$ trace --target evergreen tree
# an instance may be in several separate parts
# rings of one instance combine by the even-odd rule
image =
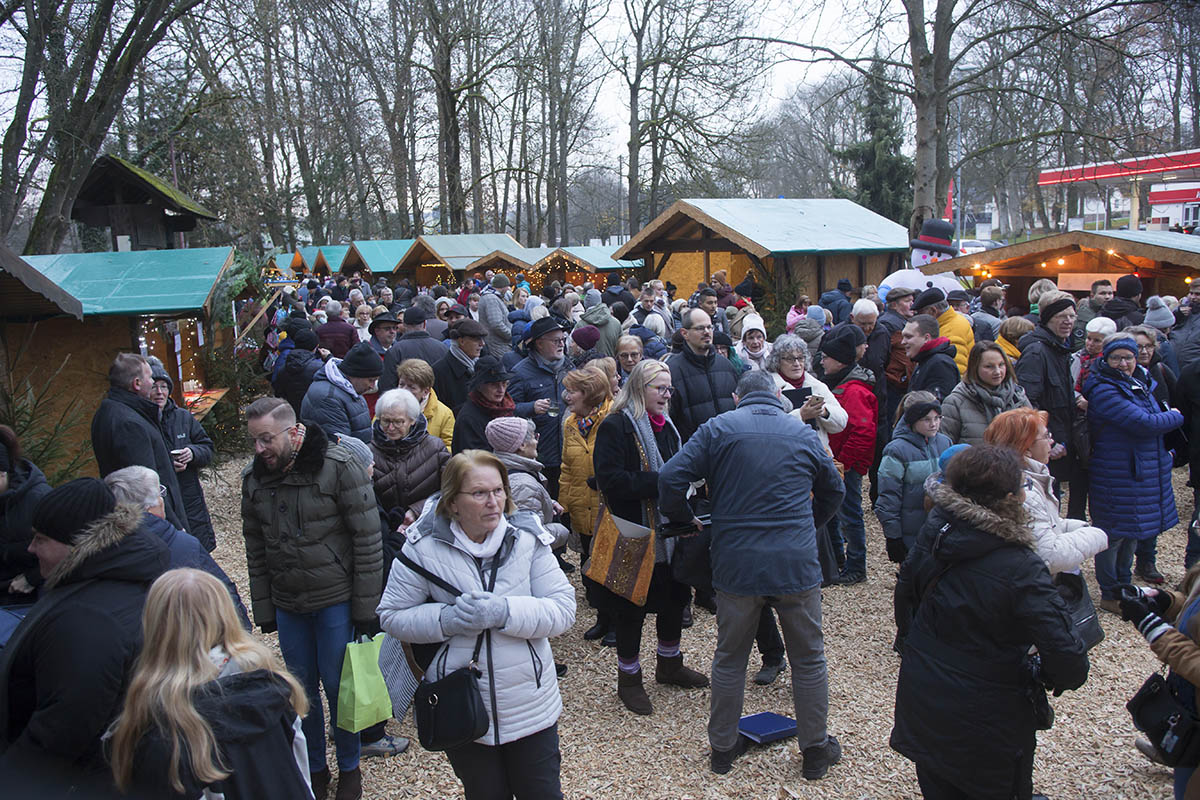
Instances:
[[[914,168],[912,160],[901,152],[903,133],[899,108],[894,96],[885,86],[885,67],[881,61],[875,61],[865,82],[864,100],[858,107],[862,115],[865,140],[833,152],[834,157],[851,168],[855,176],[855,187],[835,186],[835,195],[848,198],[877,213],[907,227],[912,209]]]

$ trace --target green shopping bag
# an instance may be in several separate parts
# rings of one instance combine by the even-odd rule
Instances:
[[[389,693],[379,666],[379,656],[384,634],[380,632],[372,640],[364,636],[361,640],[347,643],[338,691],[337,727],[350,732],[357,732],[392,717],[392,705]]]

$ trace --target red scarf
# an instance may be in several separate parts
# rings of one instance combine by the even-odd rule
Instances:
[[[793,380],[788,378],[781,373],[778,373],[784,380],[794,388],[803,388],[805,377],[803,374],[798,380]]]
[[[648,418],[652,428],[656,433],[661,431],[665,427],[666,421],[665,415],[649,414],[648,412]]]
[[[492,418],[507,416],[513,416],[515,408],[515,401],[506,393],[503,398],[499,403],[494,403],[485,399],[477,390],[472,390],[469,394],[469,398],[473,403],[489,413]]]

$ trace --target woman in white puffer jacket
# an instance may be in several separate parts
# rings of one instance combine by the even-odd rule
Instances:
[[[406,530],[403,551],[394,562],[378,610],[383,630],[398,640],[415,644],[443,642],[425,675],[432,682],[470,663],[480,632],[484,636],[477,665],[482,675],[477,681],[491,723],[484,737],[446,753],[470,800],[484,797],[561,798],[557,722],[562,706],[549,638],[566,632],[575,622],[575,593],[550,550],[554,540],[534,514],[514,510],[505,466],[491,453],[469,449],[451,458],[442,474],[442,492],[431,497],[419,519]],[[458,598],[404,563],[405,557],[463,593]],[[495,581],[489,590],[495,563]]]
[[[1060,572],[1077,572],[1084,561],[1107,549],[1109,539],[1104,531],[1083,521],[1060,517],[1059,502],[1053,492],[1052,478],[1047,466],[1055,444],[1047,426],[1048,412],[1025,408],[1019,408],[999,414],[989,425],[984,435],[985,443],[1009,447],[1024,458],[1025,496],[1024,506],[1030,517],[1030,526],[1034,535],[1036,552],[1045,561],[1052,576]]]

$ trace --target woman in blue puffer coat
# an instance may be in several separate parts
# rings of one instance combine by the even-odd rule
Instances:
[[[1084,385],[1092,443],[1090,499],[1093,523],[1109,535],[1109,548],[1095,557],[1097,580],[1101,588],[1101,607],[1119,614],[1117,586],[1131,583],[1134,551],[1138,541],[1153,537],[1179,523],[1171,480],[1172,460],[1164,444],[1164,434],[1183,425],[1183,416],[1177,409],[1165,409],[1153,396],[1153,382],[1146,370],[1137,364],[1138,345],[1128,334],[1118,333],[1107,337],[1101,354]]]

